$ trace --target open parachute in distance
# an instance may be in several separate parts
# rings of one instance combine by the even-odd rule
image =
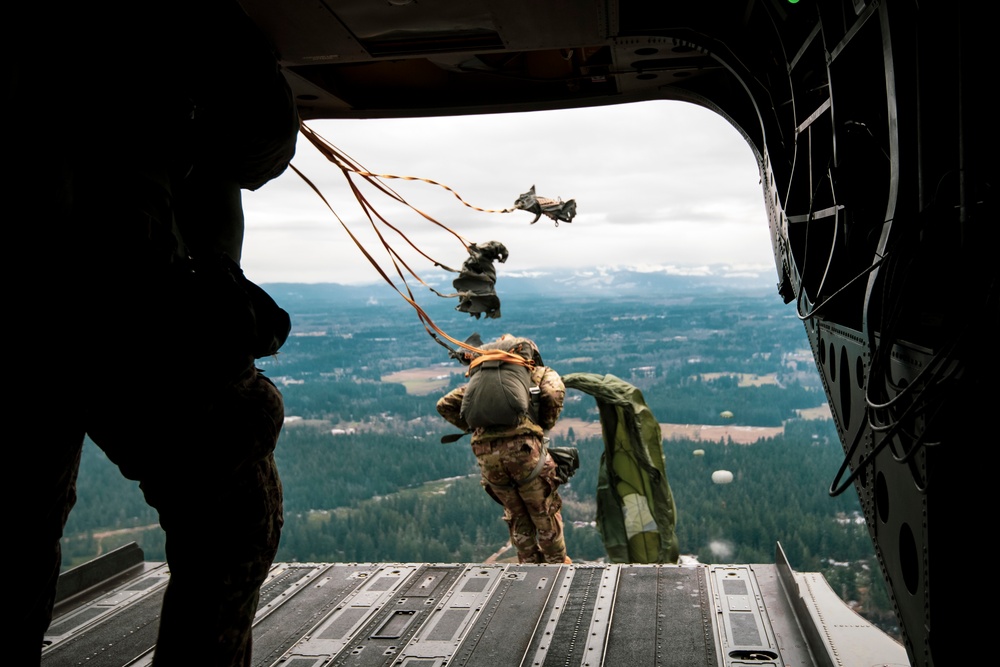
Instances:
[[[734,477],[732,472],[725,470],[717,470],[712,473],[711,479],[716,484],[728,484],[732,482]]]
[[[727,410],[723,410],[725,411],[720,412],[720,417],[724,419],[731,419],[735,416],[734,415],[731,411]]]
[[[693,455],[696,456],[704,456],[705,452],[704,449],[696,449],[694,450],[693,451]]]

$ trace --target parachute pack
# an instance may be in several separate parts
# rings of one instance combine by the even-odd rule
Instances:
[[[536,355],[534,346],[529,339],[511,337],[482,347],[486,352],[472,360],[468,374],[469,380],[464,393],[460,413],[462,418],[471,428],[508,427],[517,425],[523,415],[530,414],[535,420],[537,413],[536,397],[540,389],[533,385],[531,377]],[[523,359],[525,363],[519,363],[518,359]]]

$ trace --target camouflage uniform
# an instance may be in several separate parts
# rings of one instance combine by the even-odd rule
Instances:
[[[558,372],[544,366],[536,366],[532,373],[532,383],[539,387],[538,424],[526,415],[515,427],[479,429],[472,430],[471,445],[481,470],[481,481],[486,492],[504,507],[504,520],[508,525],[512,545],[517,549],[519,563],[568,563],[561,513],[562,501],[558,491],[559,482],[556,476],[556,464],[548,453],[542,471],[527,483],[519,486],[515,483],[530,476],[537,466],[546,437],[544,433],[556,424],[563,406],[565,388]],[[471,430],[459,415],[465,386],[450,391],[437,402],[437,411],[449,422],[464,431]]]

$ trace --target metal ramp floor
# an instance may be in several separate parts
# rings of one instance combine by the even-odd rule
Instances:
[[[785,563],[779,546],[777,564],[737,565],[641,565],[595,564],[547,565],[432,563],[275,563],[264,587],[255,623],[253,665],[263,667],[440,667],[671,666],[682,667],[745,666],[772,667],[908,665],[905,648],[844,605],[820,574],[794,573]],[[165,564],[144,562],[138,547],[127,547],[63,575],[56,612],[43,653],[43,667],[151,665],[160,606],[170,572]]]

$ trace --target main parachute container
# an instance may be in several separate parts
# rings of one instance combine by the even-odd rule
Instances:
[[[564,385],[591,395],[597,401],[601,422],[605,451],[602,455],[598,478],[597,499],[597,526],[611,561],[615,563],[677,563],[680,556],[675,532],[676,508],[666,475],[660,425],[648,408],[640,389],[612,375],[599,375],[588,373],[574,373],[563,376]]]

